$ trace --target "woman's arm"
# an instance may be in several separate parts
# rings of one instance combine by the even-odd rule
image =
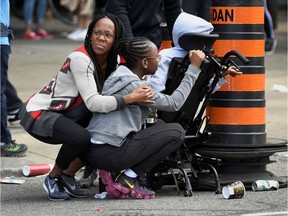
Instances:
[[[99,93],[96,84],[93,73],[94,69],[93,65],[89,57],[82,53],[78,52],[70,56],[71,58],[70,69],[73,74],[75,84],[81,96],[84,101],[86,106],[91,112],[95,112],[106,113],[113,111],[131,103],[138,103],[142,102],[147,103],[151,103],[150,99],[154,95],[150,88],[146,86],[139,87],[130,93],[124,96],[116,96],[118,95],[110,96],[104,96]]]
[[[126,104],[135,103],[153,103],[155,102],[151,100],[154,94],[150,87],[146,85],[143,85],[133,90],[130,94],[123,96],[124,99]]]
[[[141,85],[133,90],[131,93],[123,96],[119,95],[112,95],[116,98],[117,102],[117,109],[120,109],[124,107],[128,104],[137,103],[153,103],[155,102],[151,100],[154,94],[150,87],[149,87],[146,85]]]

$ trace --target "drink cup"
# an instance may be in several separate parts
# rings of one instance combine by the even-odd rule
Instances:
[[[242,198],[245,194],[245,188],[244,184],[240,181],[237,181],[233,183],[227,185],[222,188],[222,195],[223,195],[225,199],[229,199]]]
[[[27,164],[29,165],[25,165],[22,170],[23,175],[27,177],[41,175],[49,173],[53,167],[53,164]]]

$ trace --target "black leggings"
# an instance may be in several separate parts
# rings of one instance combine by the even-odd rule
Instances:
[[[53,137],[44,137],[30,133],[34,137],[39,140],[46,143],[53,144],[62,144],[62,145],[56,159],[56,164],[62,169],[67,169],[72,161],[76,158],[83,154],[87,149],[90,143],[90,135],[86,129],[80,125],[69,119],[61,115],[55,122],[53,126]]]
[[[135,133],[130,134],[125,142],[120,147],[116,147],[106,144],[92,144],[90,145],[86,154],[86,159],[90,166],[96,169],[103,169],[108,171],[117,172],[125,169],[130,168],[140,176],[144,176],[145,172],[151,170],[155,166],[163,159],[178,148],[181,144],[184,138],[185,133],[183,128],[177,123],[164,123],[162,120],[158,119],[156,123],[152,126]]]

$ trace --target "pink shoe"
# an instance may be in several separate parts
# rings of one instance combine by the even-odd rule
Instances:
[[[31,33],[25,33],[23,36],[24,39],[31,40],[38,40],[42,38],[39,36],[34,32],[29,32]]]
[[[52,39],[53,37],[53,35],[49,34],[46,30],[42,29],[38,31],[36,35],[40,37],[40,38],[47,39]]]
[[[148,189],[140,183],[138,178],[132,178],[125,175],[125,173],[121,173],[116,179],[115,182],[123,188],[131,190],[130,191],[130,195],[135,198],[140,199],[155,199],[156,197],[156,195],[154,191]]]
[[[109,172],[108,172],[104,170],[99,170],[99,175],[102,181],[102,182],[105,186],[106,191],[109,197],[120,199],[127,198],[130,191],[128,188],[123,187],[119,184],[114,182]]]

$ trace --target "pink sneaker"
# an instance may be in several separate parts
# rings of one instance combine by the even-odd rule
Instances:
[[[114,182],[109,172],[108,172],[104,170],[99,170],[99,175],[102,181],[102,182],[105,186],[106,191],[109,197],[120,199],[127,198],[130,191],[130,190],[124,187],[123,187],[119,184]]]
[[[24,39],[31,40],[39,40],[42,38],[36,34],[36,33],[32,31],[33,32],[27,33],[26,32],[23,36]]]
[[[38,31],[36,35],[40,37],[40,38],[47,39],[52,39],[53,37],[53,35],[49,34],[46,30],[42,29]]]
[[[122,173],[116,178],[115,182],[120,184],[122,188],[130,189],[130,195],[138,199],[154,199],[156,196],[155,192],[146,188],[146,187],[141,185],[138,179],[139,178],[132,178],[127,176],[123,173]]]

